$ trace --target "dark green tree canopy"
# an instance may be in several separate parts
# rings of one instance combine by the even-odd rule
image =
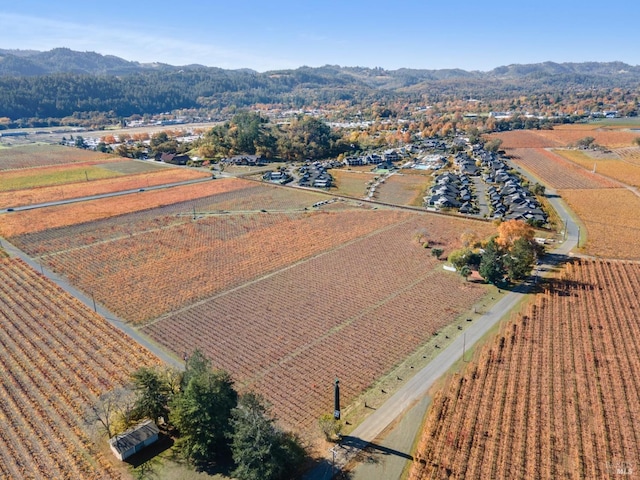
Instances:
[[[236,468],[233,473],[239,480],[275,480],[291,478],[291,474],[298,468],[304,457],[304,452],[295,438],[277,428],[274,418],[270,416],[263,400],[259,395],[250,392],[241,396],[237,407],[232,410],[232,424],[233,432],[230,436],[232,453]]]

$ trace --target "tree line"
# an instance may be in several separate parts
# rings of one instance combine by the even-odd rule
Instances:
[[[90,117],[103,122],[113,122],[132,116],[192,109],[212,114],[258,105],[278,105],[284,108],[297,108],[332,105],[344,107],[352,113],[366,111],[373,104],[425,105],[448,104],[471,98],[482,101],[476,105],[486,111],[498,105],[516,110],[576,104],[587,105],[592,109],[613,104],[627,114],[637,110],[638,92],[636,71],[623,75],[612,75],[604,69],[554,70],[533,66],[527,69],[486,72],[465,72],[461,70],[436,71],[403,69],[392,71],[332,66],[314,68],[304,67],[296,69],[260,73],[248,70],[226,70],[218,68],[192,67],[179,70],[140,71],[120,75],[57,73],[29,76],[0,75],[0,117],[9,121],[0,123],[0,127],[51,126],[65,122],[78,124]],[[576,111],[575,107],[566,111]]]

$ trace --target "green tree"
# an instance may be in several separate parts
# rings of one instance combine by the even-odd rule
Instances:
[[[452,251],[448,256],[448,261],[459,271],[462,267],[467,266],[470,259],[472,255],[471,249],[467,248],[463,248],[456,250]]]
[[[240,480],[274,480],[291,478],[291,473],[299,467],[304,457],[304,451],[294,437],[277,428],[274,418],[270,416],[262,398],[257,394],[250,392],[241,396],[237,406],[232,411],[231,423],[234,431],[230,434],[232,454],[236,467],[232,475]]]
[[[481,276],[488,282],[495,284],[501,281],[504,276],[504,269],[502,261],[502,252],[494,237],[490,239],[485,248],[480,263],[478,271]]]
[[[323,120],[308,116],[297,116],[286,129],[279,140],[278,145],[281,156],[289,160],[297,161],[301,161],[308,158],[315,159],[324,158],[330,154],[332,143],[332,137],[330,128]]]
[[[437,247],[432,249],[432,256],[433,256],[438,259],[440,259],[440,257],[443,253],[445,251],[441,248],[440,248]]]
[[[486,151],[493,152],[498,152],[499,149],[502,144],[502,140],[500,139],[492,139],[484,144],[484,148]]]
[[[170,391],[160,372],[152,368],[142,367],[137,370],[130,376],[133,384],[133,389],[136,394],[136,401],[134,407],[134,416],[137,418],[149,418],[157,422],[158,418],[162,417],[168,422],[168,404]]]
[[[459,273],[466,281],[472,272],[470,268],[468,266],[464,265],[459,269]]]
[[[230,422],[231,411],[237,405],[237,394],[233,387],[232,379],[227,372],[208,369],[202,373],[191,372],[188,382],[180,394],[174,397],[170,404],[172,423],[178,430],[180,436],[176,444],[185,458],[198,465],[207,465],[216,460],[222,454],[228,450],[227,438],[231,431]]]
[[[510,280],[515,281],[522,280],[530,273],[535,261],[536,253],[535,247],[532,242],[524,238],[520,238],[515,240],[507,255],[504,256],[504,264],[506,272]]]

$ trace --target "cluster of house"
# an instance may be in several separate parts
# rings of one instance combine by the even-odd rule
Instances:
[[[467,174],[456,174],[451,172],[447,172],[436,176],[435,183],[431,188],[431,195],[424,197],[424,207],[441,209],[446,208],[457,208],[460,213],[470,214],[476,213],[478,209],[475,203],[475,197],[471,187],[472,182]]]
[[[276,171],[269,171],[263,174],[263,180],[284,185],[293,181],[293,177],[283,168]]]
[[[221,159],[221,163],[229,165],[246,166],[263,166],[267,165],[270,161],[266,158],[259,155],[237,155]]]
[[[298,182],[298,186],[318,188],[331,188],[333,181],[332,175],[328,173],[327,168],[319,162],[312,162],[314,163],[300,167],[299,172],[300,176]]]
[[[342,162],[346,166],[353,166],[374,165],[379,169],[392,169],[396,167],[392,164],[400,159],[400,152],[394,149],[389,149],[381,154],[373,153],[360,156],[348,157]]]
[[[489,185],[487,189],[487,195],[492,211],[492,217],[506,220],[515,219],[526,221],[540,226],[547,222],[547,216],[540,204],[527,188],[523,186],[519,177],[509,172],[508,166],[501,160],[490,155],[481,163],[487,168],[483,178]]]

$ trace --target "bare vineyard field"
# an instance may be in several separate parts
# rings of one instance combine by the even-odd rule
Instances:
[[[640,334],[640,322],[635,312],[640,308],[637,292],[640,287],[640,264],[612,261],[577,260],[568,265],[563,278],[534,299],[525,312],[506,324],[497,338],[482,350],[477,361],[469,365],[461,375],[455,375],[444,390],[433,399],[409,479],[456,478],[478,479],[501,478],[553,479],[558,478],[612,478],[622,473],[637,473],[640,446],[640,347],[635,340]]]
[[[588,170],[595,170],[599,174],[629,185],[636,186],[640,186],[640,164],[635,164],[624,159],[610,158],[599,158],[589,155],[581,150],[554,150],[554,153]]]
[[[40,144],[31,144],[27,145],[0,149],[0,171],[4,170],[28,168],[67,164],[80,163],[91,161],[99,161],[103,163],[111,161],[121,161],[121,159],[112,155],[86,150],[58,145]]]
[[[640,232],[640,198],[628,189],[619,188],[615,189],[561,190],[558,192],[584,224],[587,230],[587,244],[582,246],[585,253],[605,258],[630,259],[640,259],[640,243],[638,239]]]
[[[502,140],[501,148],[506,150],[528,148],[541,148],[560,147],[565,146],[560,142],[552,139],[542,134],[540,130],[515,130],[511,131],[492,134],[488,137]]]
[[[230,178],[183,186],[162,190],[141,192],[119,197],[101,199],[40,209],[14,212],[3,216],[3,221],[0,225],[0,235],[7,237],[22,235],[104,219],[154,208],[207,197],[221,193],[241,190],[252,187],[255,182]]]
[[[552,130],[539,130],[540,134],[547,139],[558,143],[562,146],[569,146],[574,145],[577,141],[586,137],[593,137],[596,144],[609,148],[618,148],[632,146],[634,139],[638,137],[640,133],[632,131],[625,127],[616,127],[593,123],[584,125],[576,124],[571,124],[555,126]]]
[[[155,340],[180,355],[197,346],[218,366],[230,371],[240,384],[263,393],[283,423],[307,430],[314,427],[318,417],[329,402],[327,388],[336,376],[340,378],[345,405],[432,336],[434,332],[471,307],[486,292],[484,287],[442,270],[441,263],[411,238],[418,231],[424,229],[433,233],[432,241],[449,249],[455,247],[465,222],[436,216],[412,215],[336,249],[216,296],[154,322],[142,329]],[[491,225],[472,223],[479,235],[487,234]]]
[[[591,172],[571,162],[552,152],[539,148],[514,148],[509,151],[514,163],[529,171],[550,187],[557,189],[578,189],[601,188],[610,188],[620,186],[617,182]]]
[[[193,170],[170,168],[162,168],[151,172],[125,176],[115,173],[108,178],[86,181],[82,178],[78,182],[52,186],[50,185],[32,188],[0,192],[0,208],[15,207],[64,200],[127,190],[131,190],[201,178],[209,177],[208,173]],[[0,181],[2,181],[2,176],[0,172]]]
[[[98,396],[126,382],[131,371],[140,366],[157,364],[158,360],[108,323],[17,259],[0,258],[0,365],[3,372],[0,383],[0,478],[65,479],[107,479],[120,478],[120,474],[93,444],[84,424],[86,409],[95,402]]]

